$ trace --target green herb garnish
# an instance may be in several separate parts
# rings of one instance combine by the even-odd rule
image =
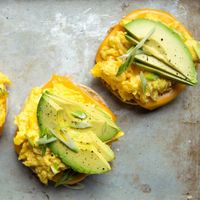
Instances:
[[[40,147],[42,152],[42,156],[44,156],[46,154],[47,146],[45,145],[41,145]]]
[[[92,125],[88,122],[71,122],[73,123],[69,126],[72,128],[81,129],[90,128],[91,126]]]
[[[28,137],[26,137],[29,143],[33,148],[34,146],[34,142],[29,138],[31,137],[26,136]]]
[[[78,183],[74,185],[69,185],[69,181],[73,179],[74,175],[78,174],[77,173],[71,169],[67,169],[69,170],[66,170],[57,182],[56,181],[55,187],[57,187],[61,185],[62,185],[68,188],[76,190],[79,190],[84,188],[84,185],[80,183]]]
[[[146,93],[146,89],[147,81],[142,71],[140,73],[140,78],[141,82],[142,90],[144,94]]]
[[[131,55],[130,55],[126,58],[125,62],[119,67],[116,77],[117,76],[121,75],[125,70],[126,72],[126,70],[132,63],[134,59],[135,58]]]
[[[160,77],[158,75],[151,73],[147,73],[149,74],[144,74],[145,78],[150,81],[153,81],[158,79]]]
[[[73,151],[77,153],[78,151],[79,153],[79,148],[78,147],[74,141],[71,137],[67,132],[65,129],[61,129],[61,131],[65,136],[67,138],[67,142],[66,140],[65,143],[63,144],[65,144]]]
[[[124,63],[120,66],[116,75],[117,76],[121,75],[124,71],[126,71],[129,66],[133,63],[135,55],[137,54],[137,52],[145,43],[151,36],[155,30],[155,26],[153,29],[149,31],[145,37],[133,48],[132,46],[128,51],[127,57]]]
[[[125,36],[126,39],[136,45],[138,42],[138,41],[126,33]]]
[[[57,174],[59,173],[58,164],[56,163],[54,163],[51,167],[52,172],[56,175]]]
[[[87,116],[85,112],[80,111],[76,111],[71,113],[74,117],[81,119],[83,119],[87,118]]]
[[[50,129],[51,133],[59,140],[71,150],[75,152],[75,153],[79,152],[79,148],[78,147],[74,141],[69,134],[68,134],[66,129],[62,128],[62,129],[59,130],[61,131],[55,131],[57,130]]]
[[[58,139],[55,137],[49,137],[49,139],[47,135],[44,135],[44,136],[38,139],[37,143],[40,145],[47,144],[55,141]]]
[[[57,182],[56,181],[55,187],[57,187],[61,185],[65,185],[66,186],[67,185],[67,181],[71,180],[73,177],[73,175],[76,173],[71,169],[69,169],[65,171]]]

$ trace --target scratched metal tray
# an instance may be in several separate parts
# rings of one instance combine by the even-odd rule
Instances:
[[[112,199],[119,200],[125,199],[146,200],[200,200],[200,94],[200,87],[189,88],[170,104],[153,112],[148,112],[141,109],[122,104],[105,89],[98,80],[94,80],[89,72],[93,65],[96,51],[108,29],[122,17],[134,9],[148,7],[164,9],[172,13],[189,28],[196,38],[200,39],[199,19],[200,15],[200,1],[174,0],[163,1],[143,0],[93,1],[88,0],[66,1],[33,1],[18,0],[14,1],[0,1],[0,70],[7,74],[12,81],[9,98],[9,110],[3,136],[0,140],[0,200],[7,200],[54,200],[58,199],[83,200],[108,200]],[[68,74],[73,77],[75,81],[88,85],[101,94],[111,108],[118,115],[118,123],[126,134],[121,140],[113,145],[116,155],[116,159],[113,163],[113,170],[105,175],[90,176],[83,183],[86,187],[81,191],[67,189],[63,187],[55,189],[53,185],[45,186],[39,183],[35,176],[18,161],[13,146],[13,136],[15,132],[14,117],[20,110],[31,88],[45,83],[54,73],[62,75]]]

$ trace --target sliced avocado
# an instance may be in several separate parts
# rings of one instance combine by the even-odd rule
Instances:
[[[115,157],[114,153],[110,147],[106,144],[102,142],[101,141],[98,137],[94,137],[94,145],[98,151],[106,160],[106,161],[111,162]]]
[[[37,109],[37,114],[38,124],[40,128],[40,136],[41,138],[46,135],[51,135],[49,131],[46,126],[42,123],[44,119],[48,119],[51,115],[52,121],[55,121],[57,119],[57,115],[61,112],[58,112],[63,109],[60,106],[50,99],[43,94],[40,99]],[[51,125],[51,128],[55,128],[55,124],[53,122]],[[45,110],[46,112],[43,111]]]
[[[153,56],[162,61],[185,76],[193,84],[197,84],[197,75],[191,53],[178,34],[169,28],[165,25],[157,21],[150,20],[146,19],[137,19],[130,22],[125,25],[126,31],[138,41],[142,40],[152,28],[156,28],[154,32],[145,44],[142,49],[146,53]]]
[[[156,58],[155,57],[144,54],[137,54],[139,55],[135,55],[135,60],[151,66],[155,66],[154,67],[167,72],[174,75],[175,76],[179,76],[177,77],[184,79],[188,79],[183,75],[181,74],[177,71],[167,65]]]
[[[100,174],[105,173],[110,170],[111,170],[111,168],[109,164],[105,159],[97,150],[93,145],[88,145],[80,144],[79,146],[80,150],[78,154],[72,151],[59,141],[54,141],[56,142],[51,143],[48,145],[52,152],[61,159],[63,163],[70,167],[75,171],[80,173],[91,174]]]
[[[109,115],[97,109],[93,106],[86,105],[86,106],[70,101],[60,98],[54,95],[47,92],[44,92],[39,102],[37,112],[38,122],[41,132],[41,136],[48,135],[52,135],[59,139],[48,144],[47,144],[53,153],[59,157],[62,161],[64,163],[69,166],[76,171],[81,173],[94,174],[105,173],[111,169],[109,163],[106,161],[110,161],[114,159],[114,154],[110,147],[101,141],[101,138],[108,140],[110,140],[119,132],[119,128],[112,121]],[[91,123],[91,127],[86,127],[82,128],[73,126],[73,129],[71,125],[75,122],[80,123],[86,123],[87,121]],[[74,116],[74,113],[85,113],[87,117],[80,119],[76,116]],[[111,133],[108,137],[104,136],[104,133]],[[110,123],[112,126],[110,129]]]
[[[170,79],[177,80],[180,82],[190,84],[188,85],[193,85],[186,77],[164,63],[152,56],[149,56],[144,54],[140,54],[135,56],[135,62],[138,63],[138,62],[145,65],[149,66],[149,67],[153,66],[154,70],[154,72],[158,72],[156,71],[159,70],[159,73],[163,71],[164,73],[163,75],[165,76],[164,74],[169,74],[168,79],[170,76]]]
[[[113,121],[110,115],[104,111],[100,108],[94,105],[86,105],[79,103],[79,104],[75,102],[64,99],[57,96],[58,95],[50,94],[49,92],[45,92],[47,93],[43,94],[44,97],[48,97],[53,100],[61,107],[65,110],[65,119],[67,123],[71,125],[71,127],[78,128],[82,127],[80,126],[86,124],[89,126],[82,126],[88,128],[92,130],[101,140],[105,142],[111,140],[120,130],[120,129]],[[85,113],[87,117],[82,120],[77,119],[77,117],[74,117],[72,113],[76,112],[80,111]],[[45,114],[48,110],[44,111],[42,115],[45,115],[45,118],[48,118],[48,114],[49,113]],[[51,118],[53,117],[51,117],[50,121],[54,121],[56,120]],[[73,123],[70,122],[73,121]]]
[[[90,115],[91,121],[88,122],[90,122],[92,126],[91,127],[92,131],[103,141],[106,142],[113,138],[120,130],[120,128],[116,125],[108,114],[103,111],[99,109],[96,110],[96,112],[92,112],[92,108],[93,109],[95,108],[89,107],[91,108],[87,110],[90,112],[91,112],[91,117]]]
[[[148,71],[153,72],[159,75],[164,76],[169,79],[175,80],[175,79],[179,81],[180,82],[191,85],[191,82],[184,81],[186,82],[183,81],[185,80],[178,78],[180,77],[175,77],[174,75],[167,73],[164,71],[158,70],[160,69],[152,68],[152,67],[140,62],[135,62],[137,66],[143,68],[141,69],[146,69]]]
[[[160,77],[156,74],[152,73],[145,73],[144,75],[147,80],[150,81],[154,81],[158,79]]]
[[[80,123],[87,123],[82,120],[77,122],[72,125],[70,121],[74,119],[71,111],[72,106],[69,102],[65,101],[58,105],[57,104],[59,101],[59,97],[56,96],[52,101],[49,101],[50,95],[48,93],[44,93],[41,98],[38,107],[38,121],[41,128],[41,132],[47,132],[44,134],[52,134],[59,139],[70,148],[69,146],[71,143],[71,147],[76,153],[78,150],[75,144],[72,144],[72,142],[68,143],[70,140],[70,133],[73,131],[70,131],[71,128],[79,131],[83,135],[88,134],[88,132],[94,133],[100,140],[105,141],[112,140],[114,134],[114,137],[119,131],[119,129],[112,120],[110,116],[99,108],[96,108],[92,106],[86,106],[88,110],[83,113],[87,113],[88,119],[90,126],[84,127],[80,127]],[[77,110],[85,109],[75,106],[74,109]],[[62,108],[61,110],[54,109],[54,106]],[[67,107],[71,106],[69,113]],[[98,138],[91,137],[95,140]],[[55,98],[57,102],[54,102]],[[105,146],[103,142],[102,145]],[[109,134],[109,136],[106,135]],[[100,142],[97,143],[100,144]],[[113,152],[110,153],[113,154]]]
[[[115,158],[114,153],[109,146],[100,140],[94,133],[90,132],[84,132],[86,133],[82,133],[80,137],[75,138],[75,140],[79,142],[80,143],[85,144],[89,144],[94,145],[97,150],[106,160],[106,161],[110,162],[111,161]]]

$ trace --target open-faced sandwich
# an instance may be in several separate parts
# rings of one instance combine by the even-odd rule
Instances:
[[[6,116],[7,112],[6,105],[6,101],[8,93],[6,87],[6,85],[10,84],[10,81],[7,76],[6,76],[0,72],[0,135],[1,135],[4,123],[5,123]]]
[[[39,178],[42,183],[46,184],[50,181],[56,182],[56,186],[61,185],[72,185],[78,183],[90,174],[102,174],[112,170],[109,162],[113,160],[115,156],[110,147],[111,143],[123,135],[120,129],[115,123],[115,117],[111,110],[107,107],[101,97],[92,90],[85,86],[72,83],[69,78],[54,75],[45,86],[32,89],[31,93],[25,104],[24,108],[15,120],[18,129],[14,138],[14,144],[18,155],[18,159],[22,161],[25,166],[30,167]]]
[[[96,57],[96,64],[92,70],[92,76],[99,77],[112,93],[125,103],[142,106],[147,109],[152,110],[168,103],[171,101],[188,85],[192,86],[197,84],[197,74],[196,70],[197,64],[200,60],[200,42],[195,40],[184,26],[171,15],[161,10],[144,9],[134,11],[125,17],[116,25],[110,29],[107,36],[99,47]]]

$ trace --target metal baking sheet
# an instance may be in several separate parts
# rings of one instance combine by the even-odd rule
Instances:
[[[199,19],[200,15],[200,0],[173,0],[164,1],[142,0],[109,0],[105,1],[91,0],[46,1],[2,0],[0,4],[0,70],[7,74],[13,82],[10,88],[8,116],[3,135],[0,140],[0,200],[54,200],[58,199],[83,200],[108,200],[112,199],[119,200],[125,199],[148,200],[200,200],[200,104],[200,87],[189,88],[170,104],[162,108],[152,112],[145,111],[141,109],[122,104],[105,89],[98,80],[92,78],[89,72],[93,65],[96,51],[107,31],[114,24],[123,16],[135,9],[148,7],[167,10],[173,14],[186,25],[196,38],[200,39]],[[113,170],[105,175],[90,176],[83,183],[86,187],[81,191],[67,189],[63,187],[55,189],[53,185],[43,186],[32,173],[17,160],[13,145],[13,138],[16,128],[13,122],[15,116],[20,110],[31,88],[42,85],[55,73],[62,75],[70,75],[77,82],[85,84],[94,89],[105,98],[108,105],[118,115],[118,123],[126,134],[121,140],[113,145],[116,155],[116,159],[113,163]]]

